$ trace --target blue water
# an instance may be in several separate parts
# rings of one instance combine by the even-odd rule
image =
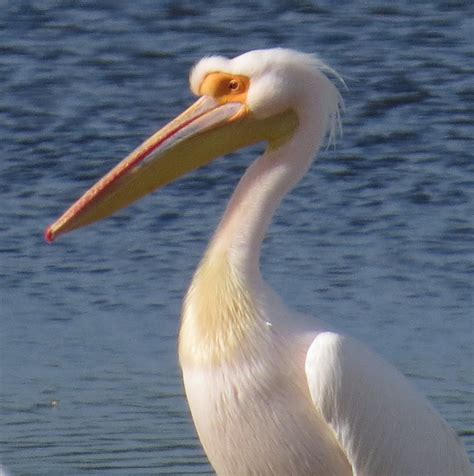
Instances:
[[[0,430],[1,462],[13,475],[144,474],[212,474],[195,433],[184,396],[175,350],[181,299],[208,240],[242,171],[260,149],[235,154],[187,177],[108,220],[60,239],[51,247],[43,242],[43,229],[98,178],[141,141],[192,102],[187,83],[188,68],[203,55],[215,53],[233,56],[255,47],[284,46],[318,53],[346,78],[344,132],[336,147],[323,151],[310,172],[280,208],[265,243],[262,266],[266,277],[292,307],[312,314],[365,341],[404,372],[423,391],[459,434],[474,459],[473,371],[474,185],[474,4],[469,1],[322,2],[296,1],[243,1],[209,2],[177,0],[160,2],[74,2],[36,1],[0,2],[0,204],[0,328],[1,396]]]

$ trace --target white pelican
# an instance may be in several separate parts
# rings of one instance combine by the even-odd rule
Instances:
[[[187,398],[200,440],[218,475],[280,475],[451,476],[471,474],[468,458],[452,429],[396,369],[355,339],[337,333],[321,321],[307,319],[289,310],[260,276],[259,259],[261,244],[274,212],[283,197],[307,171],[326,134],[334,134],[339,122],[340,94],[326,74],[334,73],[328,66],[308,55],[285,49],[252,51],[232,59],[208,56],[193,68],[190,79],[192,91],[201,99],[142,144],[72,205],[45,233],[50,242],[59,235],[101,219],[193,169],[238,148],[265,141],[268,150],[250,166],[238,184],[218,228],[196,272],[184,302],[179,342],[179,355]]]

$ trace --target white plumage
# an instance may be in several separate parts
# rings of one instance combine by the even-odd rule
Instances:
[[[274,211],[281,199],[307,170],[326,132],[335,133],[341,100],[335,87],[323,73],[332,71],[320,62],[300,53],[279,49],[250,52],[230,61],[221,57],[204,59],[195,68],[191,76],[192,90],[197,93],[204,77],[214,70],[249,76],[251,80],[247,103],[251,111],[260,116],[273,115],[290,107],[296,110],[299,120],[299,128],[287,144],[274,150],[269,150],[250,167],[239,184],[200,268],[217,266],[214,276],[196,274],[184,307],[180,349],[186,393],[200,438],[211,462],[219,475],[298,475],[435,476],[471,474],[468,460],[454,433],[430,405],[416,392],[399,372],[359,342],[327,330],[328,326],[313,320],[304,319],[288,310],[261,278],[258,263],[261,242]],[[214,337],[204,336],[193,326],[206,325],[209,313],[217,313],[212,325],[222,327],[220,338],[225,340],[227,312],[236,312],[235,306],[226,307],[223,302],[233,294],[253,304],[243,312],[252,313],[235,351],[224,347],[218,358],[207,361],[201,354],[212,351]],[[222,293],[213,297],[215,303],[198,304],[202,294],[209,293],[209,286],[223,288]],[[189,352],[191,340],[198,349],[195,354]],[[222,272],[222,261],[232,272]]]

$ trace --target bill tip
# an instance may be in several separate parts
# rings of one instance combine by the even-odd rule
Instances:
[[[50,225],[45,231],[44,236],[45,239],[48,244],[51,244],[54,240],[54,235]]]

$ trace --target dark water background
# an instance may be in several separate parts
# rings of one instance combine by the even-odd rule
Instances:
[[[284,202],[266,240],[263,257],[264,275],[294,308],[316,315],[368,343],[409,376],[460,434],[472,458],[474,454],[473,384],[474,172],[474,4],[470,1],[325,2],[232,0],[224,2],[180,1],[102,2],[82,1],[0,1],[0,220],[1,388],[0,439],[2,464],[14,475],[139,474],[212,474],[196,436],[185,401],[176,356],[176,340],[182,296],[235,183],[258,150],[233,155],[191,175],[103,223],[67,236],[50,247],[43,242],[43,228],[80,194],[142,140],[192,102],[187,83],[188,68],[203,55],[215,53],[233,56],[253,48],[284,46],[321,54],[347,81],[344,135],[336,147],[323,152],[306,178]]]

